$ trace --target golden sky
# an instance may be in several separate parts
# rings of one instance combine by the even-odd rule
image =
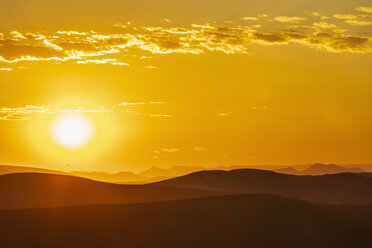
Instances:
[[[296,164],[319,162],[348,164],[355,163],[372,163],[372,72],[372,5],[370,1],[350,0],[304,1],[244,0],[222,1],[169,1],[121,1],[117,0],[93,1],[0,0],[0,164],[30,165],[52,169],[66,169],[66,163],[74,170],[139,171],[151,166],[194,165],[215,166],[219,165]],[[92,138],[81,147],[70,149],[53,140],[51,129],[57,119],[69,115],[76,115],[88,120],[95,129]]]

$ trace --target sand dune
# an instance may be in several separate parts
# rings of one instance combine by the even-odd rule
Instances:
[[[219,195],[224,194],[212,191],[179,188],[157,185],[123,185],[99,182],[77,177],[62,175],[31,173],[17,173],[15,174],[9,174],[0,176],[0,192],[1,198],[0,205],[0,209],[37,208],[41,208],[78,205],[97,204],[131,203],[172,200]]]
[[[0,239],[2,248],[13,247],[36,247],[40,248],[79,247],[134,247],[138,248],[147,247],[171,248],[239,247],[292,248],[305,247],[324,248],[335,247],[339,248],[362,247],[370,247],[372,240],[371,234],[372,207],[354,206],[324,205],[267,195],[236,195],[218,197],[194,199],[166,202],[120,205],[85,206],[62,208],[0,211]]]
[[[265,193],[323,203],[350,204],[360,205],[367,204],[372,204],[372,178],[361,174],[355,174],[349,173],[315,176],[301,176],[282,174],[269,171],[248,169],[241,169],[229,171],[203,171],[194,173],[180,177],[155,183],[153,185],[171,186],[198,189],[221,191],[240,193]]]

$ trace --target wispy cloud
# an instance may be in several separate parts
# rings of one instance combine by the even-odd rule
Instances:
[[[171,117],[174,115],[166,114],[151,114],[148,116],[155,117]]]
[[[368,15],[363,15],[345,14],[336,14],[333,16],[337,19],[341,19],[345,21],[345,22],[354,26],[371,26],[372,24],[372,20],[371,22],[372,16]]]
[[[147,69],[156,69],[156,67],[151,65],[146,66]]]
[[[229,112],[223,112],[216,114],[219,116],[226,117],[231,115],[233,113]]]
[[[9,33],[0,35],[0,66],[4,72],[9,68],[15,69],[12,64],[22,63],[53,62],[62,62],[73,61],[80,65],[86,64],[97,65],[128,66],[133,60],[127,61],[123,58],[151,59],[154,55],[162,55],[175,53],[200,55],[210,52],[216,52],[228,54],[251,54],[250,46],[257,45],[288,45],[294,43],[331,52],[371,53],[371,38],[366,31],[353,32],[352,26],[365,27],[372,25],[371,7],[359,7],[355,9],[364,13],[362,14],[333,14],[334,19],[337,23],[319,21],[319,15],[321,20],[330,19],[317,13],[307,17],[293,16],[279,16],[268,19],[267,15],[247,16],[226,25],[214,25],[209,23],[201,24],[192,24],[188,26],[177,26],[169,27],[170,23],[167,22],[166,27],[156,26],[135,26],[129,23],[123,24],[115,24],[117,33],[101,33],[93,31],[86,32],[69,30],[61,30],[54,32],[28,32],[13,31]],[[300,23],[309,23],[314,18],[313,25],[292,26]],[[344,25],[340,24],[338,20],[343,20]],[[145,67],[154,68],[153,64]],[[327,31],[319,31],[323,28]]]
[[[249,16],[241,18],[243,20],[252,21],[256,21],[259,19],[256,17],[247,17]]]
[[[23,107],[16,107],[12,108],[6,107],[0,107],[0,120],[29,120],[33,114],[41,113],[50,114],[73,113],[96,113],[101,112],[112,111],[103,107],[94,108],[80,107],[75,107],[65,108],[58,105],[42,105],[38,106],[34,105],[27,105]]]
[[[372,26],[372,21],[368,21],[356,19],[352,19],[350,20],[346,20],[345,22],[355,26]]]
[[[372,7],[365,7],[361,6],[363,7],[357,7],[356,10],[359,11],[368,13],[372,13]]]
[[[179,149],[177,148],[163,148],[161,149],[158,150],[162,152],[174,153],[179,151]]]
[[[82,60],[77,62],[79,64],[86,64],[90,63],[99,64],[105,64],[118,65],[127,66],[130,64],[122,62],[117,62],[117,60],[115,59],[105,58],[107,59],[101,59],[89,60],[91,59],[86,60]]]
[[[205,147],[194,147],[194,149],[193,150],[198,152],[201,151],[205,151],[208,149]]]
[[[144,102],[123,102],[117,105],[122,106],[132,106],[143,105],[147,104]]]
[[[158,149],[151,151],[155,154],[151,157],[153,158],[156,159],[166,159],[168,156],[168,154],[176,153],[180,151],[180,149],[178,148],[162,148]]]
[[[273,19],[279,22],[286,23],[294,23],[305,20],[307,19],[303,17],[294,17],[282,16],[278,16]]]
[[[133,107],[141,105],[152,104],[166,104],[166,102],[123,102],[117,105],[109,106],[97,106],[93,107],[81,106],[69,106],[69,107],[58,105],[28,105],[20,107],[0,107],[0,120],[17,121],[29,120],[36,114],[52,114],[75,113],[99,113],[113,111],[117,111],[129,113],[142,114],[140,110],[136,109],[131,109],[128,107]],[[149,116],[169,117],[173,115],[159,114],[147,114]]]
[[[334,24],[326,22],[316,22],[318,23],[313,23],[314,26],[325,29],[333,29],[338,28],[338,26]]]

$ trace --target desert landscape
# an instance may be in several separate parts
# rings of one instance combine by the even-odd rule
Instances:
[[[372,243],[372,55],[372,4],[370,0],[111,0],[0,0],[0,248],[264,248],[372,248]]]
[[[141,184],[119,184],[95,181],[71,175],[24,167],[6,166],[0,178],[0,230],[0,236],[4,247],[172,247],[299,247],[368,247],[372,240],[370,235],[372,216],[372,175],[367,172],[343,172],[335,174],[311,175],[293,175],[258,169],[205,170],[153,183]],[[329,165],[323,165],[323,171],[329,169]]]

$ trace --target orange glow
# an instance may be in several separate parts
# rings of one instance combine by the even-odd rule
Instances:
[[[62,170],[69,169],[137,172],[151,167],[245,165],[303,165],[315,163],[358,164],[372,164],[370,152],[372,145],[372,91],[370,67],[372,63],[371,6],[345,1],[312,1],[311,6],[294,1],[220,1],[183,1],[174,9],[175,1],[165,0],[160,3],[153,1],[93,1],[80,10],[75,1],[68,0],[62,4],[56,1],[21,1],[5,1],[0,10],[0,148],[0,164],[30,165]],[[72,164],[74,168],[66,168],[66,164]]]

